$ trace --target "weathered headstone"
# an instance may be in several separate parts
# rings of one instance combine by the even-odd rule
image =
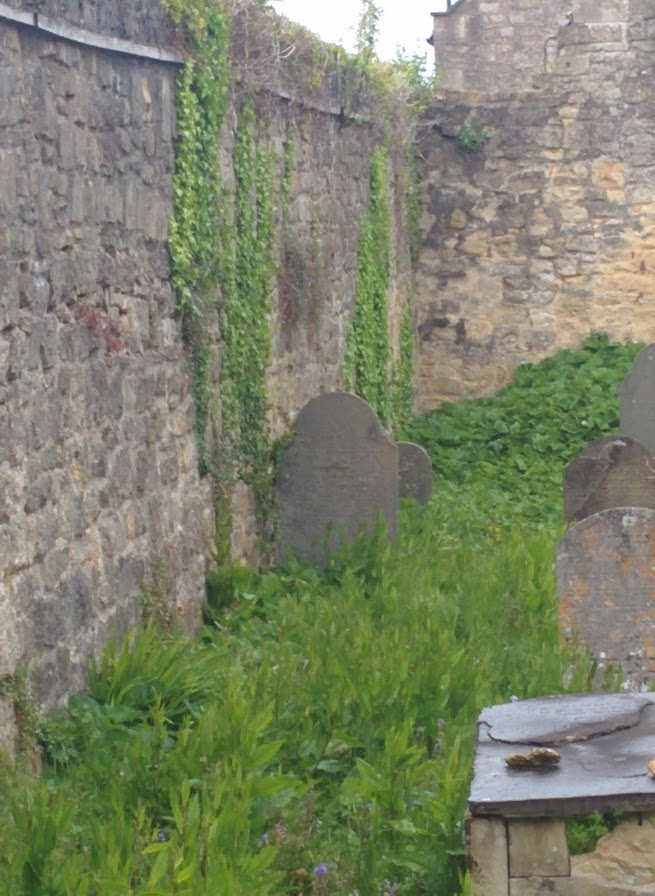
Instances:
[[[643,446],[633,438],[621,436],[608,436],[593,442],[565,468],[563,476],[563,496],[564,516],[567,522],[579,521],[597,512],[614,507],[646,507],[655,508],[655,460]]]
[[[277,473],[276,496],[279,519],[279,556],[282,561],[290,552],[303,561],[320,565],[325,563],[328,553],[338,548],[343,541],[352,541],[361,530],[372,532],[380,519],[386,524],[391,538],[397,534],[398,496],[398,448],[386,435],[374,411],[364,400],[352,394],[335,392],[316,397],[302,409],[296,420],[292,439],[282,456]]]
[[[655,343],[643,348],[636,356],[631,369],[617,389],[621,405],[620,426],[621,434],[632,437],[641,443],[650,453],[655,454]]]
[[[422,504],[426,504],[431,499],[433,484],[432,464],[429,456],[425,449],[418,445],[410,442],[398,442],[399,497],[409,497]]]
[[[655,509],[622,507],[599,512],[572,526],[557,546],[557,570],[560,622],[566,636],[572,638],[576,633],[596,660],[621,666],[626,687],[636,690],[655,680]]]

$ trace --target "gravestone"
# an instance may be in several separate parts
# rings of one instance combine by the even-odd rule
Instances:
[[[408,442],[398,442],[399,498],[409,497],[422,504],[427,504],[432,495],[433,481],[432,466],[430,458],[425,449],[416,444]]]
[[[350,542],[363,530],[372,533],[380,519],[386,524],[390,539],[397,535],[398,499],[398,448],[385,434],[376,414],[364,400],[352,394],[335,392],[314,398],[301,410],[294,425],[292,438],[279,463],[276,484],[276,498],[279,521],[278,557],[283,562],[291,552],[304,562],[323,565],[329,553],[335,550],[345,541]]]
[[[622,666],[624,686],[635,691],[655,681],[655,510],[635,507],[620,507],[599,512],[573,525],[557,545],[557,574],[560,622],[565,635],[570,638],[576,634],[596,660]]]
[[[631,369],[617,389],[621,405],[620,426],[621,435],[629,436],[640,442],[651,454],[655,454],[655,343],[643,348],[636,356]]]
[[[621,436],[608,436],[593,442],[565,468],[563,476],[563,496],[564,516],[567,522],[579,521],[597,512],[614,507],[646,507],[655,508],[655,460],[643,446],[633,438]]]

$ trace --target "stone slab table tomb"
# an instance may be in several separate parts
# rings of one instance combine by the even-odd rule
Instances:
[[[655,694],[623,693],[572,695],[530,699],[487,708],[480,714],[467,821],[468,854],[475,896],[633,896],[655,893],[655,779],[648,766],[655,757]],[[614,812],[623,814],[618,827],[600,841],[594,852],[583,856],[569,856],[564,819],[595,812]]]

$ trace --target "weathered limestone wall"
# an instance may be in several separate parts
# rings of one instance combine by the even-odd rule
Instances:
[[[622,0],[600,5],[582,0],[574,5],[574,23],[560,30],[552,72],[539,76],[532,91],[489,96],[444,92],[429,112],[422,151],[426,160],[422,220],[424,243],[417,270],[420,350],[420,404],[423,411],[446,401],[493,392],[505,383],[518,364],[539,359],[561,347],[574,347],[592,331],[607,331],[614,339],[651,341],[655,336],[652,281],[655,268],[654,113],[653,63],[655,10],[645,2]],[[465,125],[490,137],[475,153],[466,154],[456,139]]]
[[[204,575],[212,528],[208,490],[198,477],[193,408],[186,361],[168,278],[167,240],[173,152],[175,66],[81,46],[29,27],[0,21],[0,677],[27,666],[37,702],[47,707],[82,684],[87,659],[115,630],[122,631],[140,617],[140,586],[154,583],[167,594],[172,610],[190,627],[197,624],[204,595]],[[140,30],[144,4],[123,15],[124,37],[150,38]],[[102,21],[83,22],[101,29]]]
[[[172,191],[176,64],[171,61],[184,45],[155,0],[127,3],[111,0],[29,2],[0,3],[0,682],[25,667],[38,704],[47,708],[83,686],[85,664],[114,631],[123,631],[140,617],[142,583],[154,588],[190,628],[197,624],[204,593],[204,570],[213,546],[214,523],[209,481],[199,479],[189,365],[171,291],[167,243]],[[245,89],[254,93],[260,138],[274,149],[277,177],[282,183],[286,144],[293,143],[294,160],[285,229],[276,236],[280,275],[272,293],[273,355],[269,372],[272,433],[278,436],[310,397],[341,387],[346,335],[353,310],[359,228],[369,203],[369,157],[380,140],[380,129],[356,95],[347,96],[340,84],[321,84],[314,66],[315,87],[297,55],[285,66],[285,35],[261,26],[258,13],[241,21],[245,36],[220,154],[227,188],[234,184],[230,156]],[[412,287],[398,155],[389,173],[395,219],[390,324],[396,350],[400,309]],[[251,496],[242,486],[235,494],[234,557],[256,557]],[[7,702],[0,698],[0,730],[10,728]],[[114,49],[89,46],[101,35]],[[212,371],[220,399],[220,372]]]
[[[559,24],[572,8],[572,0],[482,0],[459,0],[449,11],[434,14],[434,43],[436,67],[441,88],[445,90],[478,90],[484,93],[522,91],[529,86],[531,76],[542,73],[550,63],[553,41],[558,32]]]

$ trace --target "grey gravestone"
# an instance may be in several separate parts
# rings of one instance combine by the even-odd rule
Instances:
[[[655,681],[655,510],[635,507],[622,507],[599,512],[572,526],[557,546],[557,574],[560,622],[567,638],[576,634],[595,659],[622,667],[624,680],[628,688],[635,690]]]
[[[563,476],[563,491],[564,517],[569,522],[579,521],[597,512],[614,507],[629,506],[655,508],[655,460],[641,444],[630,437],[618,436],[609,436],[592,443],[565,468]]]
[[[284,452],[278,467],[276,486],[276,498],[279,517],[279,558],[283,561],[290,552],[303,561],[320,565],[325,563],[328,553],[338,548],[343,541],[351,541],[362,530],[372,532],[380,518],[387,525],[390,539],[397,534],[398,496],[398,450],[396,444],[387,438],[375,413],[365,401],[354,395],[336,392],[319,396],[308,403],[298,415],[291,442]]]
[[[409,497],[422,504],[427,504],[432,495],[433,481],[432,466],[430,458],[425,449],[416,444],[408,442],[398,442],[399,498]]]
[[[617,390],[621,405],[620,430],[622,435],[630,436],[639,441],[651,454],[655,454],[655,344],[651,344],[640,351],[637,355],[630,371],[619,386]]]

